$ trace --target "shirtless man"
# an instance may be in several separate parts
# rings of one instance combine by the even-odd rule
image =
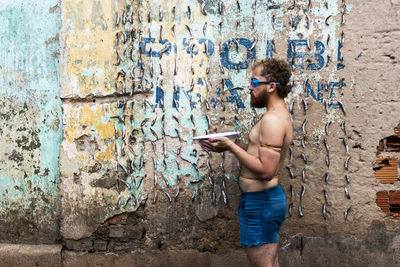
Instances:
[[[228,138],[224,137],[201,141],[201,146],[208,151],[221,152],[229,149],[240,161],[242,168],[239,180],[239,186],[242,192],[239,208],[240,234],[240,243],[244,245],[246,253],[251,263],[255,266],[279,266],[278,259],[278,232],[286,216],[286,197],[278,181],[278,172],[281,168],[293,136],[291,118],[285,104],[284,99],[291,90],[289,83],[291,71],[285,61],[269,58],[258,63],[254,66],[250,84],[251,106],[257,108],[267,108],[260,121],[256,123],[249,133],[249,143],[246,151]]]

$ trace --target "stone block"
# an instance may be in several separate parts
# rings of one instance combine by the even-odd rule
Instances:
[[[132,243],[131,243],[128,241],[120,241],[122,242],[116,241],[110,241],[110,243],[108,245],[108,250],[110,251],[114,251],[118,252],[123,251],[127,251],[127,252],[132,250]]]
[[[131,227],[127,227],[126,232],[126,236],[132,239],[139,240],[141,239],[145,236],[146,230],[142,228],[144,227],[133,226],[129,226]]]
[[[93,249],[96,251],[103,251],[107,250],[107,246],[108,242],[107,241],[97,240],[95,242],[94,240]]]
[[[109,237],[121,238],[125,236],[125,230],[123,226],[119,225],[110,225],[109,228]]]
[[[94,243],[90,240],[66,240],[65,243],[65,247],[68,249],[78,251],[88,251],[92,250],[93,244]]]

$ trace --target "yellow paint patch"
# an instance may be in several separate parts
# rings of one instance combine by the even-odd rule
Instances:
[[[103,161],[112,159],[114,155],[114,145],[111,145],[107,146],[105,151],[103,152],[101,152],[96,155],[96,159],[99,160]]]
[[[103,95],[111,92],[112,90],[110,81],[112,81],[117,69],[112,65],[116,58],[115,52],[113,48],[115,35],[117,31],[114,27],[113,19],[115,15],[115,10],[118,10],[118,4],[111,1],[82,0],[80,1],[61,1],[63,13],[62,20],[63,30],[63,38],[68,48],[68,58],[66,70],[69,80],[77,81],[78,92],[74,92],[72,88],[73,83],[66,83],[64,92],[65,96],[69,96],[73,95],[86,96],[93,93]]]
[[[114,121],[110,120],[105,120],[109,115],[105,115],[100,105],[86,105],[84,106],[64,106],[64,112],[65,116],[64,121],[66,125],[64,128],[64,136],[69,142],[73,142],[77,138],[85,134],[93,135],[93,130],[95,130],[96,138],[101,139],[114,138]]]

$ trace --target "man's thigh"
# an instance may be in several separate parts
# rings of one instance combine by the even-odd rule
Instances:
[[[246,248],[245,249],[247,255],[250,261],[254,266],[261,267],[270,266],[274,266],[277,255],[278,249],[278,243],[267,243],[269,244],[265,244],[258,246],[254,246]]]

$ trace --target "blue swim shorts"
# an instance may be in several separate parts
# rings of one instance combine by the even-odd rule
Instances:
[[[286,197],[280,183],[276,186],[260,191],[246,193],[242,193],[239,205],[238,213],[240,224],[240,243],[246,246],[257,246],[268,243],[278,243],[278,235],[280,228],[286,217]]]

